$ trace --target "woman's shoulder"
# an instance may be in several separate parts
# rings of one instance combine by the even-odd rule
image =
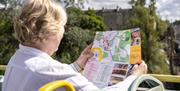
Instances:
[[[34,57],[29,59],[25,61],[24,60],[25,65],[30,69],[34,71],[37,70],[46,69],[44,68],[49,68],[53,61],[51,60],[46,59],[39,57]]]

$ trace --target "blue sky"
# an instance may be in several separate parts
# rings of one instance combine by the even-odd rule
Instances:
[[[171,21],[172,22],[176,20],[180,20],[180,0],[157,0],[156,7],[157,7],[157,11],[158,15],[159,15],[163,18],[161,19],[167,19]],[[118,6],[122,8],[122,9],[125,8],[131,8],[131,7],[128,3],[129,0],[87,0],[88,3],[86,4],[86,8],[89,7],[96,9],[102,9],[102,7],[106,8],[107,9],[114,9]]]

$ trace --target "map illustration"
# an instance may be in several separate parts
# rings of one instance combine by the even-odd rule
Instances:
[[[108,61],[119,62],[128,63],[129,61],[130,50],[131,38],[130,39],[131,35],[131,34],[130,30],[126,30],[126,31],[119,32],[115,31],[97,32],[96,34],[96,38],[95,36],[94,43],[93,48],[94,48],[98,49],[99,47],[100,52],[101,50],[103,55],[101,60],[98,61],[105,62],[110,62]],[[95,58],[99,58],[96,56],[100,56],[99,55],[98,51],[95,57]]]
[[[116,83],[123,80],[127,75],[129,70],[133,67],[133,64],[140,63],[141,57],[141,40],[139,28],[135,29],[131,29],[120,31],[110,31],[96,32],[96,36],[95,36],[92,48],[92,52],[94,53],[94,56],[90,58],[85,67],[83,74],[88,80],[93,82],[94,84],[100,88],[103,87]]]

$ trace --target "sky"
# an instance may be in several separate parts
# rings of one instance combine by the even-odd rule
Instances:
[[[157,1],[156,5],[157,9],[157,14],[160,15],[163,20],[164,20],[168,19],[171,23],[172,22],[176,20],[180,20],[180,0],[155,0]],[[87,9],[88,7],[96,9],[102,9],[104,7],[106,9],[116,9],[117,7],[117,6],[123,9],[131,8],[131,4],[130,6],[128,3],[129,0],[84,0],[86,1],[85,4],[85,8]],[[1,4],[0,3],[0,8],[4,7]],[[78,2],[78,0],[74,0],[77,2]]]
[[[160,15],[163,20],[164,20],[168,19],[171,23],[172,22],[176,20],[180,20],[180,0],[157,0],[156,7],[157,7],[157,11],[158,15]],[[87,6],[84,8],[92,7],[90,8],[98,9],[102,9],[104,7],[106,9],[116,9],[117,6],[122,8],[123,9],[131,8],[131,4],[130,6],[128,3],[129,0],[87,0],[88,3],[84,4]]]

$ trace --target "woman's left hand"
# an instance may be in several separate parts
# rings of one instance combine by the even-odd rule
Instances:
[[[79,65],[81,69],[83,69],[87,62],[89,58],[93,56],[93,53],[91,52],[92,44],[91,44],[87,46],[83,51],[79,57],[75,62]]]

